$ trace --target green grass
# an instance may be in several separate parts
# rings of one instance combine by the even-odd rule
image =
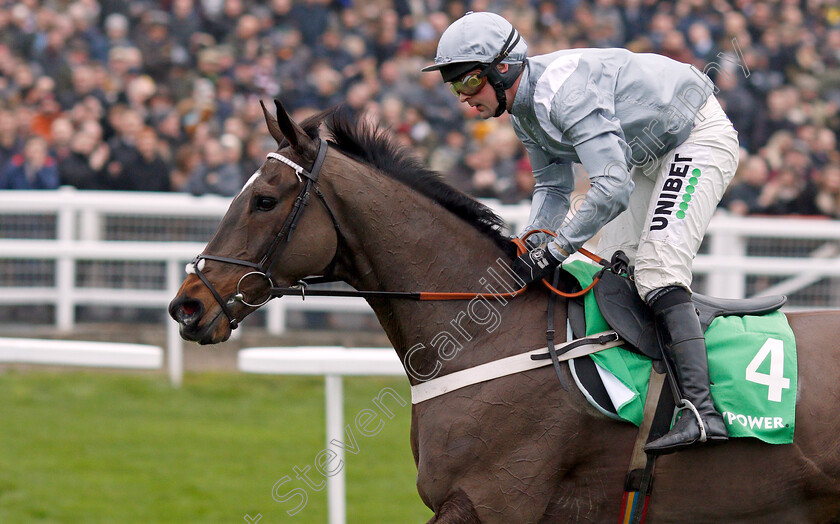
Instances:
[[[296,478],[293,468],[310,466],[309,477],[317,483],[325,478],[315,470],[315,456],[325,448],[323,379],[312,377],[273,377],[239,374],[188,374],[181,389],[172,389],[161,376],[78,372],[0,372],[0,523],[184,523],[245,522],[244,516],[262,514],[261,524],[283,522],[326,523],[326,491],[315,491]],[[378,435],[366,437],[355,431],[359,453],[346,455],[348,522],[423,522],[432,516],[415,491],[415,468],[408,443],[410,407],[396,407],[394,419],[383,418],[384,426]],[[385,387],[393,387],[406,401],[410,398],[406,380],[356,378],[344,380],[345,423],[353,426],[356,413],[365,408],[377,409],[372,400]],[[287,474],[292,480],[277,490],[279,496],[297,487],[306,491],[310,500],[295,516],[287,514],[301,499],[280,503],[272,499],[272,487]]]

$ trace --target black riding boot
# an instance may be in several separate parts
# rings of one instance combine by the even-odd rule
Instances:
[[[651,302],[656,321],[665,342],[666,354],[674,364],[675,370],[684,398],[696,408],[705,427],[707,443],[719,443],[728,440],[728,432],[722,417],[714,407],[710,392],[710,383],[706,347],[701,325],[688,291],[680,287],[673,286],[662,290]],[[645,452],[656,455],[672,453],[700,442],[701,433],[696,416],[691,409],[685,409],[672,429],[665,435],[645,446]]]

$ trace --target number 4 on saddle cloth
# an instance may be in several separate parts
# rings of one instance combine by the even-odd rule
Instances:
[[[731,437],[754,437],[771,444],[785,444],[793,441],[797,387],[797,362],[794,336],[785,316],[778,309],[786,302],[786,297],[780,296],[739,300],[717,299],[694,293],[692,299],[705,332],[712,394],[715,406],[723,416]],[[571,360],[570,365],[575,381],[589,401],[606,415],[641,425],[652,364],[662,358],[651,311],[639,296],[631,279],[587,262],[571,261],[561,267],[574,278],[564,277],[567,285],[587,287],[600,270],[600,279],[591,293],[569,302],[569,324],[574,338],[613,329],[629,344]],[[670,428],[653,428],[651,437]],[[672,397],[666,387],[661,396]]]

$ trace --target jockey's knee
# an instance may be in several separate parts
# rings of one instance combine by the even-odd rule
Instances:
[[[689,290],[692,279],[691,264],[693,257],[692,250],[682,245],[675,245],[668,242],[654,241],[641,241],[639,247],[635,262],[635,268],[634,277],[639,295],[644,300],[652,291],[670,286],[680,286]]]
[[[653,267],[636,265],[635,269],[634,278],[638,292],[641,298],[647,302],[650,295],[661,289],[676,286],[689,290],[691,281],[691,271],[683,268],[662,266]]]

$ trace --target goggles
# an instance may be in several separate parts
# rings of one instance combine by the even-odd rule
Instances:
[[[456,81],[451,82],[449,86],[452,93],[456,96],[462,95],[471,96],[477,94],[484,86],[487,82],[487,77],[481,72],[469,74]]]

